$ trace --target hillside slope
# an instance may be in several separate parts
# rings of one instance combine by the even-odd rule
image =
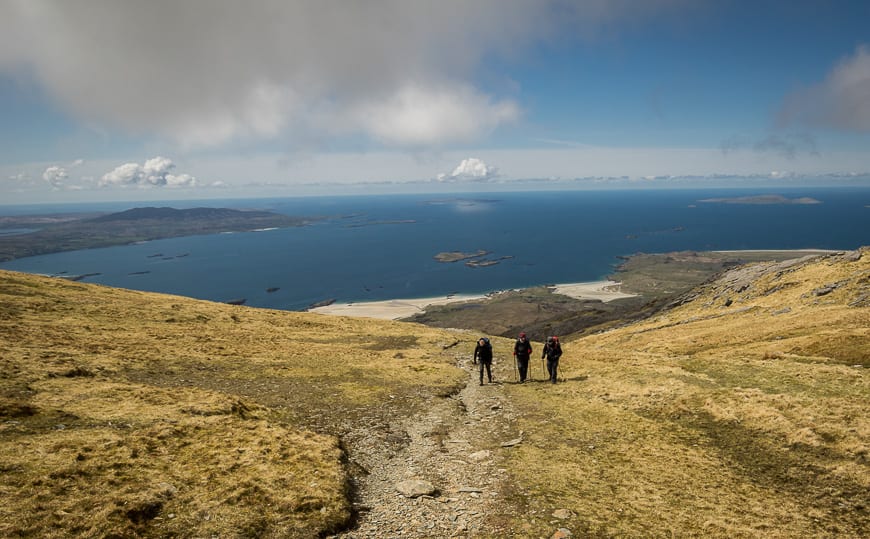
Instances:
[[[464,374],[447,348],[456,343],[455,334],[414,325],[244,308],[165,295],[130,291],[11,272],[0,272],[0,531],[0,536],[311,537],[344,527],[351,521],[350,476],[339,437],[347,424],[366,423],[370,437],[390,449],[390,434],[376,418],[411,416],[464,385]]]
[[[516,407],[527,411],[520,424],[528,440],[512,454],[508,466],[528,513],[547,517],[556,508],[569,508],[572,515],[564,524],[570,529],[594,536],[867,537],[870,533],[870,383],[866,374],[870,359],[870,250],[741,267],[683,297],[675,307],[649,320],[566,343],[562,366],[563,384],[516,387],[511,393]],[[547,529],[540,517],[529,528],[536,533]]]
[[[254,309],[0,271],[0,536],[313,537],[337,533],[344,537],[547,537],[562,526],[583,537],[865,537],[870,535],[870,384],[866,375],[870,352],[870,250],[740,267],[684,296],[656,317],[596,335],[564,338],[561,384],[544,383],[539,356],[532,359],[532,382],[515,385],[510,339],[494,338],[496,384],[479,387],[468,361],[476,334],[403,323]],[[420,477],[435,482],[434,498],[408,499],[396,495],[395,480]]]

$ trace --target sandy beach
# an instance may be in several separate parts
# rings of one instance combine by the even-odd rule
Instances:
[[[577,299],[591,299],[606,302],[624,298],[633,297],[637,295],[620,292],[621,282],[609,281],[601,281],[581,283],[576,283],[558,284],[551,287],[554,293],[565,295]]]
[[[427,307],[465,301],[484,299],[493,295],[493,294],[459,294],[447,296],[411,299],[401,299],[370,302],[344,303],[336,303],[326,306],[314,308],[308,311],[323,314],[362,317],[394,320],[409,317],[425,311]],[[605,302],[632,296],[618,291],[619,283],[612,281],[597,281],[595,282],[558,284],[550,287],[554,292],[578,299],[593,299]]]

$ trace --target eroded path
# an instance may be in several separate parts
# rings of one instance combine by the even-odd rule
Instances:
[[[497,466],[503,449],[499,442],[517,438],[518,434],[512,426],[515,413],[501,383],[478,385],[478,374],[467,353],[453,352],[457,365],[468,372],[468,383],[457,395],[432,401],[430,408],[418,416],[394,424],[382,425],[381,435],[373,435],[370,426],[363,425],[346,434],[344,439],[355,478],[358,519],[355,527],[334,537],[361,539],[389,537],[469,537],[509,535],[509,531],[502,527],[503,516],[511,512],[510,504],[504,499],[507,471]],[[409,498],[397,491],[397,484],[407,479],[418,479],[431,483],[437,491],[431,495]]]

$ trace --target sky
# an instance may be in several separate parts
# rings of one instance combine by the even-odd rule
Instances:
[[[0,205],[121,200],[162,200],[404,192],[488,191],[526,189],[723,187],[870,186],[870,2],[826,0],[437,0],[308,1],[133,0],[0,0]]]

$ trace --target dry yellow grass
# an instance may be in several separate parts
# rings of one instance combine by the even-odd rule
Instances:
[[[345,425],[367,415],[415,413],[430,399],[454,392],[465,376],[443,350],[455,342],[453,334],[414,325],[252,309],[0,271],[0,474],[0,535],[44,537],[92,536],[193,537],[310,537],[344,526],[349,517],[348,478],[337,436]]]
[[[348,475],[338,434],[370,425],[373,439],[387,439],[385,418],[417,417],[433,399],[450,395],[468,378],[455,364],[456,334],[412,324],[252,309],[0,271],[0,536],[313,537],[344,526],[349,518]],[[561,525],[584,537],[865,537],[870,535],[870,386],[865,373],[870,361],[870,252],[859,257],[827,257],[807,263],[746,269],[697,290],[694,298],[654,318],[602,334],[565,341],[561,385],[542,383],[539,360],[533,359],[535,383],[501,386],[519,415],[511,427],[525,432],[521,443],[504,449],[497,435],[479,433],[509,477],[498,527],[522,537],[548,536]],[[493,339],[497,350],[496,378],[511,381],[510,339]],[[572,518],[557,521],[550,515],[556,509],[570,509]],[[474,337],[460,344],[468,353]]]
[[[552,529],[550,514],[556,508],[568,508],[576,515],[564,525],[590,536],[805,537],[867,537],[870,533],[870,384],[866,373],[870,358],[870,251],[857,260],[834,256],[792,267],[769,265],[750,280],[731,279],[704,287],[692,301],[653,319],[567,343],[562,364],[567,383],[512,387],[512,396],[526,412],[520,425],[528,440],[505,457],[516,486],[516,498],[529,509],[523,521],[530,535],[543,535]]]

